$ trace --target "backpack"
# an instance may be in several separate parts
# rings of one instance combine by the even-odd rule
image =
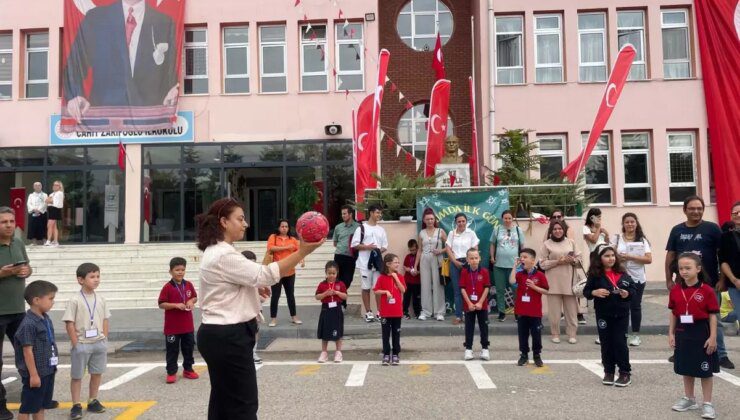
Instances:
[[[348,237],[348,247],[350,251],[350,253],[352,257],[355,262],[357,261],[359,255],[359,251],[352,247],[352,240],[354,236],[354,233]],[[361,234],[359,242],[361,245],[364,240],[365,234],[364,224],[361,221],[360,224],[360,230]]]

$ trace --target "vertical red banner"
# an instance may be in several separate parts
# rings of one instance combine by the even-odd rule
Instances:
[[[16,226],[21,229],[25,231],[26,209],[25,205],[26,203],[26,190],[22,187],[17,188],[10,188],[10,199],[11,207],[15,212]]]

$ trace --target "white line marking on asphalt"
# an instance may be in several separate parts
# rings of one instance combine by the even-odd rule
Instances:
[[[360,387],[364,385],[364,381],[369,367],[369,363],[354,363],[347,380],[345,384],[346,387]]]
[[[740,386],[740,378],[737,377],[725,371],[721,370],[719,371],[721,372],[714,374],[718,377],[736,386]]]
[[[17,380],[17,378],[13,376],[11,376],[1,381],[2,385],[6,385],[11,383]]]
[[[141,366],[134,369],[100,386],[100,390],[109,390],[126,383],[148,372],[157,366],[145,365],[147,366]]]
[[[468,370],[478,389],[496,389],[496,385],[492,381],[488,374],[484,369],[481,363],[469,362],[464,364]]]
[[[264,364],[255,364],[255,371],[257,371],[261,369],[263,365]]]
[[[592,372],[598,377],[602,377],[604,373],[603,368],[599,363],[590,361],[585,361],[577,363],[586,369]]]

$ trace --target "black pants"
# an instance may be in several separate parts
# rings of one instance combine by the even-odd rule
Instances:
[[[24,317],[25,313],[20,313],[18,314],[0,315],[0,354],[2,354],[3,344],[6,335],[9,340],[12,347],[13,345],[13,338],[20,324]],[[0,382],[0,403],[6,403],[6,389]],[[3,364],[2,357],[0,357],[0,372],[1,374]]]
[[[192,371],[194,362],[193,353],[195,342],[194,333],[190,333],[171,335],[166,335],[166,370],[168,375],[173,375],[177,373],[178,369],[178,358],[181,350],[183,357],[183,369],[186,371]]]
[[[532,336],[532,349],[533,355],[537,355],[541,354],[542,346],[541,334],[542,326],[541,317],[534,317],[519,315],[518,318],[518,328],[519,350],[522,355],[528,355],[530,350],[529,343],[529,337]]]
[[[294,291],[295,281],[295,273],[293,275],[281,278],[279,282],[271,287],[271,295],[270,312],[271,318],[276,318],[278,311],[278,303],[281,296],[281,288],[285,287],[285,291],[290,315],[292,317],[296,316],[296,307]]]
[[[404,315],[410,315],[409,311],[409,307],[412,306],[414,313],[417,318],[421,313],[421,284],[407,284],[407,288],[403,295],[403,309]]]
[[[208,411],[208,420],[246,420],[257,419],[258,403],[258,388],[253,356],[257,326],[256,319],[245,323],[226,325],[202,324],[197,332],[197,340],[200,352],[208,367],[211,388]]]
[[[400,343],[401,317],[395,317],[393,318],[382,318],[381,325],[382,323],[382,337],[383,355],[399,355],[401,350]],[[392,338],[392,351],[391,348],[391,336]]]
[[[606,316],[596,313],[599,338],[601,343],[601,358],[605,373],[610,374],[615,374],[615,365],[618,366],[620,373],[628,373],[632,370],[629,361],[629,352],[626,335],[628,329],[629,317],[625,315],[617,317],[611,316]]]
[[[338,274],[338,279],[344,283],[348,291],[353,280],[356,266],[356,260],[351,256],[344,255],[338,254],[334,254],[334,261],[339,265]],[[345,309],[347,306],[347,299],[342,301],[342,305]]]
[[[465,341],[464,345],[467,350],[472,350],[476,319],[478,323],[481,340],[481,345],[483,349],[487,349],[489,346],[488,310],[478,310],[476,311],[466,312],[464,317],[465,321]]]
[[[630,308],[632,331],[634,333],[639,333],[640,331],[642,315],[641,310],[641,306],[643,294],[647,283],[636,283],[636,291],[633,295],[630,300]]]

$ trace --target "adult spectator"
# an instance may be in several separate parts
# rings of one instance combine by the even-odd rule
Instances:
[[[354,218],[354,208],[348,204],[341,207],[341,214],[342,222],[335,226],[332,239],[335,248],[334,259],[339,268],[338,273],[338,279],[345,284],[348,291],[354,278],[356,260],[356,256],[350,248],[351,237],[359,225]],[[343,300],[342,304],[346,309],[347,300]]]
[[[674,226],[670,232],[666,247],[665,270],[666,287],[670,290],[674,285],[674,275],[678,275],[677,265],[677,257],[684,252],[693,252],[701,256],[703,270],[708,278],[711,287],[716,287],[719,277],[718,251],[720,246],[722,232],[716,223],[702,220],[705,207],[704,200],[698,196],[689,196],[684,200],[683,211],[686,217],[686,221]],[[728,357],[724,341],[723,328],[717,328],[717,350],[720,361],[720,366],[729,369],[733,369],[734,365]],[[719,303],[722,296],[718,293],[717,298]]]
[[[64,202],[64,188],[62,183],[59,179],[53,182],[53,192],[47,196],[45,201],[47,204],[48,217],[47,226],[47,240],[44,246],[53,246],[55,247],[59,245],[58,238],[59,240],[58,221],[62,220],[62,210]]]
[[[543,243],[540,255],[540,263],[546,274],[550,288],[547,295],[548,317],[550,323],[551,339],[553,343],[560,343],[560,322],[561,314],[565,317],[566,327],[566,332],[569,344],[575,344],[577,340],[577,327],[578,303],[572,289],[576,276],[577,265],[580,261],[580,255],[576,252],[575,241],[565,236],[567,228],[563,221],[552,220],[547,233],[548,239]]]
[[[731,218],[734,225],[731,229],[722,233],[720,245],[719,258],[721,266],[721,271],[725,278],[725,282],[730,299],[734,307],[732,314],[734,314],[733,318],[736,320],[740,319],[740,200],[733,205],[731,212]]]
[[[629,212],[622,215],[622,225],[621,234],[616,234],[611,242],[624,265],[626,271],[635,283],[635,292],[630,299],[630,313],[632,333],[628,339],[628,345],[633,346],[638,346],[642,343],[639,335],[642,317],[641,308],[642,299],[646,283],[646,271],[645,264],[652,264],[652,256],[650,244],[644,234],[636,214]]]
[[[471,249],[477,249],[480,241],[475,232],[466,226],[468,222],[467,217],[464,213],[457,213],[454,218],[455,224],[455,228],[451,230],[447,236],[446,247],[446,252],[450,260],[450,274],[454,296],[454,306],[455,318],[452,324],[457,325],[462,324],[463,306],[461,291],[459,285],[460,275],[463,267],[466,263],[466,259],[467,251]]]
[[[282,288],[284,287],[291,319],[291,323],[298,325],[302,324],[301,320],[297,318],[297,313],[295,299],[295,269],[291,269],[282,277],[278,283],[272,286],[271,291],[270,313],[271,319],[268,327],[273,327],[277,325],[278,306]],[[273,262],[280,261],[298,250],[299,243],[295,236],[292,235],[288,219],[280,219],[277,231],[268,237],[266,252],[271,254]],[[301,267],[304,267],[304,261],[300,260]]]
[[[324,242],[309,243],[301,242],[296,252],[266,266],[247,259],[234,248],[233,242],[243,239],[247,225],[241,205],[232,198],[223,198],[214,202],[206,213],[197,216],[197,246],[203,253],[199,271],[202,321],[196,337],[199,350],[208,367],[211,387],[208,414],[208,419],[256,419],[258,408],[258,392],[253,352],[257,330],[257,317],[260,311],[260,296],[267,297],[270,292],[270,287],[294,270],[295,266]]]
[[[509,277],[514,266],[514,262],[519,256],[519,252],[524,246],[524,236],[519,226],[514,225],[513,216],[509,209],[502,211],[502,216],[503,224],[493,229],[489,242],[490,261],[493,265],[492,275],[496,293],[496,298],[498,313],[498,321],[503,322],[506,317],[506,312],[505,289],[511,289],[509,282]]]
[[[387,235],[383,227],[377,224],[382,218],[382,208],[376,204],[370,204],[368,208],[367,215],[368,219],[359,226],[353,234],[351,245],[358,253],[356,267],[360,269],[362,299],[365,311],[365,322],[372,322],[380,317],[379,312],[373,315],[370,302],[370,295],[383,269],[382,253],[386,252],[388,245]],[[375,295],[376,309],[380,308],[380,295]]]
[[[609,237],[607,230],[602,225],[602,211],[598,208],[594,207],[590,208],[586,216],[585,222],[582,233],[590,254],[595,250],[598,245],[606,243]]]
[[[34,182],[33,187],[35,191],[28,195],[27,204],[27,211],[29,216],[28,239],[31,241],[31,245],[39,245],[43,244],[46,237],[47,215],[47,208],[46,199],[48,198],[47,194],[42,191],[42,184],[39,182]]]
[[[575,234],[572,228],[566,223],[563,211],[559,209],[554,209],[550,217],[550,222],[555,221],[563,222],[562,223],[565,227],[565,237],[575,240]],[[543,242],[549,239],[549,228],[545,235]]]
[[[2,351],[4,339],[6,335],[12,346],[14,336],[25,314],[25,303],[24,299],[25,279],[31,275],[32,271],[23,241],[14,237],[16,225],[15,212],[11,208],[3,206],[0,210],[0,355]],[[13,415],[8,410],[6,406],[6,389],[0,382],[0,419],[12,419]],[[2,371],[3,362],[0,356],[0,374]]]
[[[447,235],[438,225],[437,219],[432,209],[426,208],[422,217],[424,228],[419,232],[418,241],[421,245],[417,253],[415,270],[420,273],[421,281],[421,296],[422,312],[418,320],[426,320],[433,316],[439,321],[443,321],[446,309],[444,287],[440,281],[440,266],[444,250],[444,244],[447,239]]]

